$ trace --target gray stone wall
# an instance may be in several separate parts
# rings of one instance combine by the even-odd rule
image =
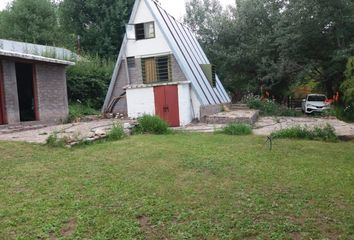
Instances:
[[[200,109],[200,118],[202,122],[204,120],[206,116],[215,114],[221,112],[223,109],[223,104],[216,104],[218,105],[213,105],[201,106]]]
[[[125,60],[123,60],[120,66],[120,68],[118,72],[117,80],[115,84],[111,99],[109,105],[113,99],[117,97],[118,97],[125,92],[125,91],[124,87],[128,85],[129,84],[128,82],[126,68]],[[127,108],[126,95],[125,97],[118,101],[113,110],[113,113],[127,114]],[[138,76],[138,73],[136,73],[135,76]],[[136,79],[133,81],[137,81]]]
[[[180,82],[183,81],[187,81],[187,79],[185,75],[181,69],[174,55],[172,55],[171,60],[172,76],[172,81]]]
[[[67,90],[65,69],[65,65],[58,65],[37,63],[35,66],[36,71],[37,89],[38,96],[39,120],[46,122],[61,122],[65,121],[68,116],[68,103]]]
[[[143,84],[142,70],[141,59],[142,58],[135,58],[135,67],[129,67],[129,75],[131,84]]]
[[[16,75],[15,63],[13,61],[5,60],[1,60],[2,64],[4,85],[5,103],[5,109],[7,118],[7,122],[10,124],[12,123],[16,123],[20,122],[19,105],[18,98],[17,86]]]

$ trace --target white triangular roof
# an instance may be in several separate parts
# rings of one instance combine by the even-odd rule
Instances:
[[[136,0],[133,9],[129,23],[133,23],[136,13],[137,13],[140,1],[144,1],[148,7],[155,20],[155,22],[161,30],[178,63],[186,77],[191,83],[193,89],[202,105],[212,105],[216,104],[227,103],[231,101],[218,77],[216,77],[216,87],[212,87],[204,73],[200,65],[201,64],[211,64],[192,31],[186,26],[179,22],[165,11],[158,3],[153,0]],[[127,37],[125,36],[117,61],[103,109],[108,105],[117,79],[118,71],[123,58],[125,49],[127,42]]]

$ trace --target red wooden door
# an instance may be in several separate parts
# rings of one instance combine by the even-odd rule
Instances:
[[[1,125],[6,123],[5,104],[4,87],[3,78],[3,74],[1,60],[0,63],[0,125]]]
[[[177,85],[172,85],[170,86],[162,86],[154,87],[155,105],[155,111],[158,116],[164,120],[172,127],[177,127],[180,125],[179,116],[178,92],[178,90]]]

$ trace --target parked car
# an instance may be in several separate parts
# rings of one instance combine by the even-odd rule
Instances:
[[[325,95],[321,94],[308,94],[305,99],[302,100],[302,111],[307,114],[309,114],[315,112],[322,112],[326,110],[330,109],[330,104],[331,103],[327,102],[327,98]]]

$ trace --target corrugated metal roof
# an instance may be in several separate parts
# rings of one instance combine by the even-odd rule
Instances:
[[[78,57],[76,54],[64,48],[60,48],[51,46],[40,45],[36,44],[22,42],[0,39],[0,49],[3,54],[9,55],[10,53],[15,56],[39,61],[52,62],[57,62],[61,64],[72,63],[66,65],[73,65],[72,61],[75,61]]]
[[[10,57],[23,59],[36,61],[45,62],[56,64],[65,65],[75,65],[75,63],[74,62],[56,59],[43,57],[29,54],[25,54],[21,53],[8,51],[2,50],[0,48],[0,56]]]

